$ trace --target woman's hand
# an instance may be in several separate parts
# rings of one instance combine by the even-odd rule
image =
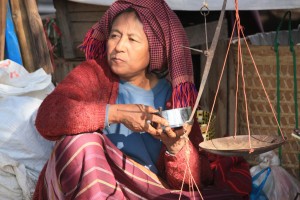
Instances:
[[[168,126],[168,121],[165,119],[157,115],[158,111],[158,110],[150,106],[147,106],[139,104],[116,104],[114,105],[110,105],[108,119],[110,123],[120,123],[124,124],[127,128],[133,131],[140,132],[147,132],[154,136],[159,135],[161,135],[163,131],[161,127],[166,126]]]
[[[174,129],[170,128],[167,120],[157,114],[159,111],[150,106],[147,106],[139,104],[116,104],[114,105],[110,105],[108,119],[110,123],[121,123],[131,130],[137,132],[147,132],[164,143],[170,153],[175,154],[182,149],[186,142],[186,138],[189,134],[191,130],[192,125],[185,123],[182,127]]]
[[[165,127],[165,128],[162,134],[158,136],[153,136],[159,139],[165,144],[167,149],[169,153],[174,154],[175,154],[181,150],[186,143],[188,141],[186,140],[191,130],[192,126],[191,124],[185,123],[184,123],[183,127],[173,129],[169,127]]]

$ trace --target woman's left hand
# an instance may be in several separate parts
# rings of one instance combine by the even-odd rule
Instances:
[[[192,125],[185,122],[183,126],[179,128],[173,129],[170,127],[165,127],[163,132],[159,135],[152,135],[156,138],[161,140],[166,146],[169,153],[174,154],[175,154],[181,150],[186,143],[187,139],[192,127]]]

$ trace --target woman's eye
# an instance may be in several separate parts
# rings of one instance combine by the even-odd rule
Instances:
[[[132,38],[130,38],[130,41],[137,42],[138,42],[136,39]]]
[[[112,34],[111,33],[110,38],[115,38],[119,36],[116,34]]]

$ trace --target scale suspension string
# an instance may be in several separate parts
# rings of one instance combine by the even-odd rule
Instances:
[[[239,56],[238,60],[241,61],[242,67],[243,69],[242,54],[241,41],[240,43],[241,37],[242,37],[247,49],[256,72],[260,82],[262,86],[262,88],[269,104],[275,120],[278,128],[279,129],[283,140],[286,140],[275,113],[275,111],[272,105],[269,97],[266,91],[264,84],[260,75],[254,59],[249,46],[243,30],[243,28],[240,23],[240,20],[238,12],[238,0],[235,0],[236,10],[236,17],[238,36],[238,56]],[[250,134],[248,117],[247,104],[247,98],[245,94],[244,95],[246,107],[247,122],[249,138],[249,143],[250,141]],[[242,79],[243,77],[243,72],[242,74]],[[242,89],[245,90],[245,88]]]
[[[207,24],[206,17],[209,13],[209,10],[208,5],[206,1],[206,0],[203,1],[203,5],[200,9],[200,12],[201,14],[204,18],[205,35],[206,53],[207,54],[208,52],[208,43]]]
[[[272,105],[269,97],[267,93],[260,74],[259,75],[258,69],[254,60],[253,56],[251,52],[244,33],[244,27],[241,25],[238,10],[238,0],[235,0],[235,19],[230,39],[228,45],[227,52],[226,50],[225,58],[221,72],[220,78],[219,78],[215,95],[210,113],[213,113],[215,107],[216,101],[217,96],[219,92],[222,78],[225,70],[226,63],[229,53],[230,48],[234,34],[235,32],[237,36],[237,67],[235,77],[236,75],[235,102],[234,131],[234,137],[236,140],[237,132],[237,127],[238,95],[241,90],[241,97],[243,96],[242,100],[246,110],[245,115],[247,126],[247,131],[248,133],[245,138],[248,139],[249,148],[243,148],[248,150],[251,154],[257,146],[256,142],[252,147],[251,141],[252,137],[250,131],[249,108],[246,91],[246,81],[245,77],[243,59],[242,44],[245,44],[247,52],[250,56],[250,58],[254,66],[257,75],[273,114],[276,121],[278,127],[281,133],[282,138],[284,141],[286,140],[281,130],[280,124],[278,122],[274,109]],[[213,115],[209,116],[208,124],[205,130],[209,130],[211,120]],[[215,149],[218,149],[213,140],[210,140],[212,145],[215,146]],[[241,80],[242,86],[238,86]],[[209,59],[211,51],[209,52],[208,57]],[[201,85],[200,85],[199,93],[201,91]],[[217,141],[223,141],[222,139]],[[197,99],[198,101],[198,96]]]
[[[226,65],[226,61],[228,57],[230,49],[232,38],[233,40],[234,30],[232,33],[230,38],[226,53],[224,61],[221,72],[220,77],[218,81],[216,92],[216,94],[215,94],[212,106],[210,113],[213,113],[216,102],[217,97],[219,92],[220,87],[222,78],[225,70]],[[209,117],[209,118],[206,130],[207,131],[209,130],[211,119],[213,115],[211,114]],[[233,28],[233,30],[235,29],[236,25],[236,23],[235,21]]]
[[[227,0],[224,0],[222,7],[221,13],[219,18],[215,33],[207,56],[206,62],[203,73],[202,78],[200,85],[198,94],[193,108],[192,112],[188,121],[187,122],[187,123],[191,123],[198,107],[201,97],[203,93],[204,89],[207,79],[210,69],[214,55],[216,47],[218,42],[222,24],[225,12],[225,11]]]

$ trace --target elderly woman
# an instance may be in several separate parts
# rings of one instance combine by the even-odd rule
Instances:
[[[35,194],[34,199],[106,199],[110,197],[116,199],[177,199],[181,196],[200,198],[199,194],[177,191],[195,188],[188,185],[201,187],[212,182],[213,174],[207,155],[198,151],[198,144],[203,140],[199,127],[195,122],[193,126],[186,124],[180,129],[175,130],[169,127],[168,121],[157,114],[159,107],[163,109],[192,106],[195,100],[196,92],[193,82],[193,72],[190,52],[181,46],[189,46],[184,31],[174,12],[161,0],[120,0],[113,3],[98,23],[93,26],[87,34],[82,47],[86,54],[87,61],[76,67],[43,102],[38,112],[36,126],[41,135],[50,140],[58,140],[50,158],[40,175]]]

